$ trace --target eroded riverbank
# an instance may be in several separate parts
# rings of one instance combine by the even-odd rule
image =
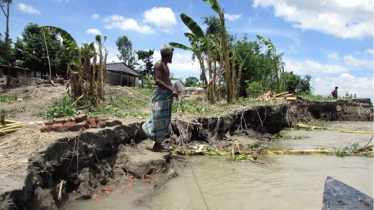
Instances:
[[[84,131],[72,137],[58,139],[45,150],[33,155],[30,159],[25,179],[18,180],[25,185],[19,185],[14,188],[1,188],[0,209],[53,209],[62,208],[72,201],[79,199],[85,199],[92,198],[97,191],[101,191],[103,187],[111,186],[136,179],[147,182],[152,190],[144,198],[150,197],[168,180],[177,174],[172,166],[176,164],[185,164],[184,161],[173,160],[170,155],[165,154],[153,153],[147,150],[150,145],[143,144],[145,137],[140,128],[141,122],[109,128]],[[199,141],[209,144],[212,148],[231,149],[236,135],[245,135],[251,144],[258,141],[266,141],[271,140],[271,135],[279,132],[282,128],[294,125],[298,122],[315,119],[336,120],[367,121],[373,121],[373,109],[370,100],[361,99],[327,102],[306,102],[298,104],[285,104],[269,106],[256,106],[246,107],[224,117],[200,118],[185,120],[181,117],[176,118],[172,123],[170,131],[165,142],[169,146],[175,149],[192,141]],[[138,202],[142,202],[141,198]]]

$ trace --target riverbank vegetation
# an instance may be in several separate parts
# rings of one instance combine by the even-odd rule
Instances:
[[[208,0],[200,6],[210,7],[217,15],[204,18],[204,22],[200,25],[184,13],[180,14],[181,21],[192,31],[184,34],[192,45],[188,46],[173,42],[169,43],[175,47],[192,51],[194,59],[199,61],[201,74],[199,79],[192,77],[186,78],[186,82],[192,86],[200,85],[206,88],[206,98],[212,105],[224,100],[229,103],[238,103],[247,102],[269,91],[275,94],[287,91],[307,98],[322,99],[331,99],[328,97],[311,95],[313,91],[310,82],[311,78],[308,74],[304,78],[288,71],[283,60],[284,52],[278,52],[276,46],[269,38],[259,35],[253,40],[246,34],[241,40],[234,34],[229,34],[226,27],[224,10],[216,0]],[[106,99],[103,87],[106,58],[108,53],[104,45],[107,37],[97,36],[93,42],[79,46],[70,34],[57,26],[40,26],[36,23],[31,23],[25,27],[21,36],[16,41],[0,39],[0,45],[10,49],[7,55],[0,53],[0,61],[5,61],[6,56],[12,66],[39,70],[42,75],[48,75],[54,77],[62,77],[70,79],[70,96],[72,101],[77,101],[78,106],[88,102],[89,105],[97,106]],[[117,39],[116,44],[120,53],[118,57],[141,74],[144,86],[151,88],[153,76],[152,70],[154,50],[133,50],[131,41],[124,35]],[[206,25],[206,30],[202,31],[202,25]],[[143,61],[145,65],[140,65],[138,61]],[[49,65],[44,65],[48,61]]]

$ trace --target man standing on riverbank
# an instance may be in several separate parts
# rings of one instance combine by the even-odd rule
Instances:
[[[154,75],[155,83],[157,87],[154,92],[152,98],[152,102],[151,106],[152,110],[152,115],[142,126],[143,129],[147,136],[155,142],[153,147],[153,151],[158,152],[168,152],[169,150],[165,149],[161,144],[165,135],[168,130],[168,127],[171,120],[172,107],[173,101],[173,97],[178,98],[178,93],[172,87],[170,79],[170,72],[167,64],[172,62],[173,52],[174,48],[168,44],[164,44],[161,48],[160,52],[162,57],[161,60],[156,63],[154,67]]]
[[[331,93],[333,97],[333,99],[337,99],[338,93],[338,87],[336,86],[335,88]]]

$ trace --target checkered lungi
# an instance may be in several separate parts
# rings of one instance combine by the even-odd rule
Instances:
[[[152,116],[141,126],[148,137],[157,143],[161,143],[166,133],[167,133],[169,124],[171,120],[172,108],[173,100],[173,96],[172,92],[158,88],[156,88],[153,94],[152,99],[152,106],[151,104],[152,112]]]

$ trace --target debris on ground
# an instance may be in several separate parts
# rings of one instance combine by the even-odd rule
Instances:
[[[257,100],[262,101],[267,101],[280,100],[284,100],[288,102],[295,101],[297,101],[297,95],[288,92],[288,91],[277,94],[275,94],[275,96],[273,91],[268,91],[268,92],[258,98],[257,99]]]
[[[16,131],[24,127],[24,123],[20,122],[13,121],[9,120],[6,120],[4,115],[0,115],[0,136],[2,136]]]

